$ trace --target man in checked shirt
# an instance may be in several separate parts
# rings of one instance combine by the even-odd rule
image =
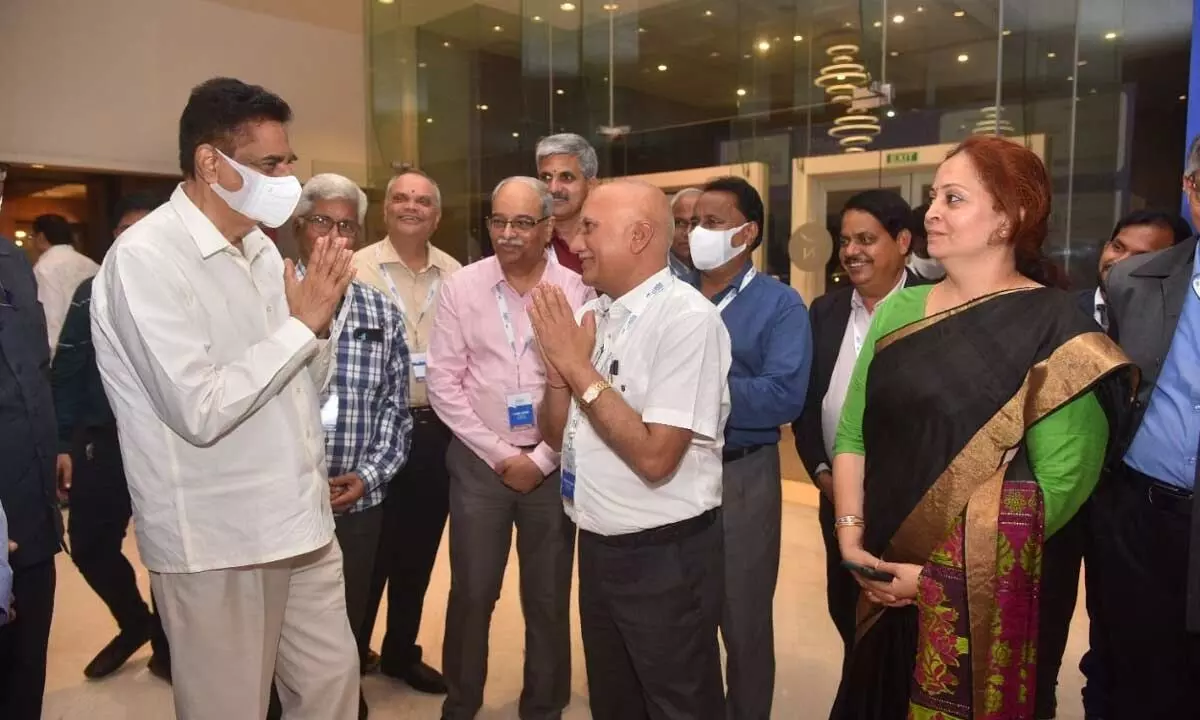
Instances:
[[[321,420],[326,432],[326,455],[330,480],[330,499],[335,518],[336,536],[343,553],[347,611],[362,659],[369,648],[366,617],[371,580],[382,527],[384,501],[389,481],[407,460],[412,423],[407,404],[409,360],[402,318],[396,306],[383,294],[367,284],[352,281],[330,327],[330,338],[336,340],[336,356],[321,392]],[[306,260],[318,237],[342,237],[353,245],[360,234],[368,203],[366,196],[353,181],[335,174],[319,174],[307,181],[295,213],[295,228],[302,262]],[[367,707],[360,693],[359,718],[366,718]]]

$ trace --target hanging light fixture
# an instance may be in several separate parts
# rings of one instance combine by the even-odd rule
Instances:
[[[988,106],[980,109],[980,119],[976,121],[972,130],[972,134],[988,134],[1004,136],[1012,136],[1015,132],[1015,126],[1003,116],[1003,106],[998,114],[996,106]]]
[[[870,77],[864,65],[855,60],[860,47],[852,44],[838,44],[825,49],[831,63],[821,68],[814,84],[824,90],[830,103],[845,106],[842,115],[834,120],[834,124],[828,131],[828,135],[837,140],[844,152],[861,152],[881,130],[879,119],[869,113],[853,109],[852,105],[855,89],[869,86]]]

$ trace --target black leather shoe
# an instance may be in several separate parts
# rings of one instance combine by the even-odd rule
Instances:
[[[365,658],[360,661],[360,674],[365,675],[379,672],[381,659],[379,654],[372,650],[368,650]]]
[[[151,656],[147,666],[151,674],[163,680],[168,683],[172,683],[172,677],[171,662],[169,657],[165,657],[161,654],[156,653]]]
[[[447,693],[446,685],[442,674],[423,662],[418,661],[408,666],[398,669],[390,668],[385,665],[381,665],[381,672],[390,677],[401,680],[417,691],[435,695],[443,695]]]
[[[150,634],[147,627],[139,632],[122,632],[106,645],[85,668],[84,673],[88,679],[99,679],[110,675],[120,668],[128,659],[150,640]]]

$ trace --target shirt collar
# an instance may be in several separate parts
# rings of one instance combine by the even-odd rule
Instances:
[[[179,216],[185,228],[205,260],[223,251],[238,252],[220,232],[208,217],[204,215],[186,194],[181,183],[171,196],[170,204]],[[253,262],[272,242],[256,225],[242,240],[242,253],[248,262]]]
[[[612,302],[613,305],[618,304],[631,314],[641,314],[649,304],[652,298],[651,291],[657,284],[661,284],[668,289],[675,279],[668,267],[664,267],[637,286]]]
[[[411,268],[401,259],[389,238],[385,238],[376,244],[376,257],[378,262],[383,265],[394,264],[399,264],[414,274],[432,268],[436,268],[443,273],[447,273],[451,270],[444,261],[442,252],[428,241],[426,242],[427,260],[428,264],[426,268],[415,270]]]
[[[908,277],[908,273],[906,269],[905,271],[901,272],[899,280],[883,299],[885,299],[905,287]],[[851,304],[853,308],[857,308],[866,309],[865,302],[857,287],[852,291]]]

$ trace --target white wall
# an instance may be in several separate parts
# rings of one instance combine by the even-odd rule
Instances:
[[[365,183],[366,134],[365,61],[361,0],[327,0],[358,16],[340,25],[360,28],[355,33],[204,0],[0,0],[0,161],[178,175],[177,122],[191,87],[211,77],[224,74],[267,87],[290,103],[295,115],[290,141],[300,157],[299,175],[335,170]]]

